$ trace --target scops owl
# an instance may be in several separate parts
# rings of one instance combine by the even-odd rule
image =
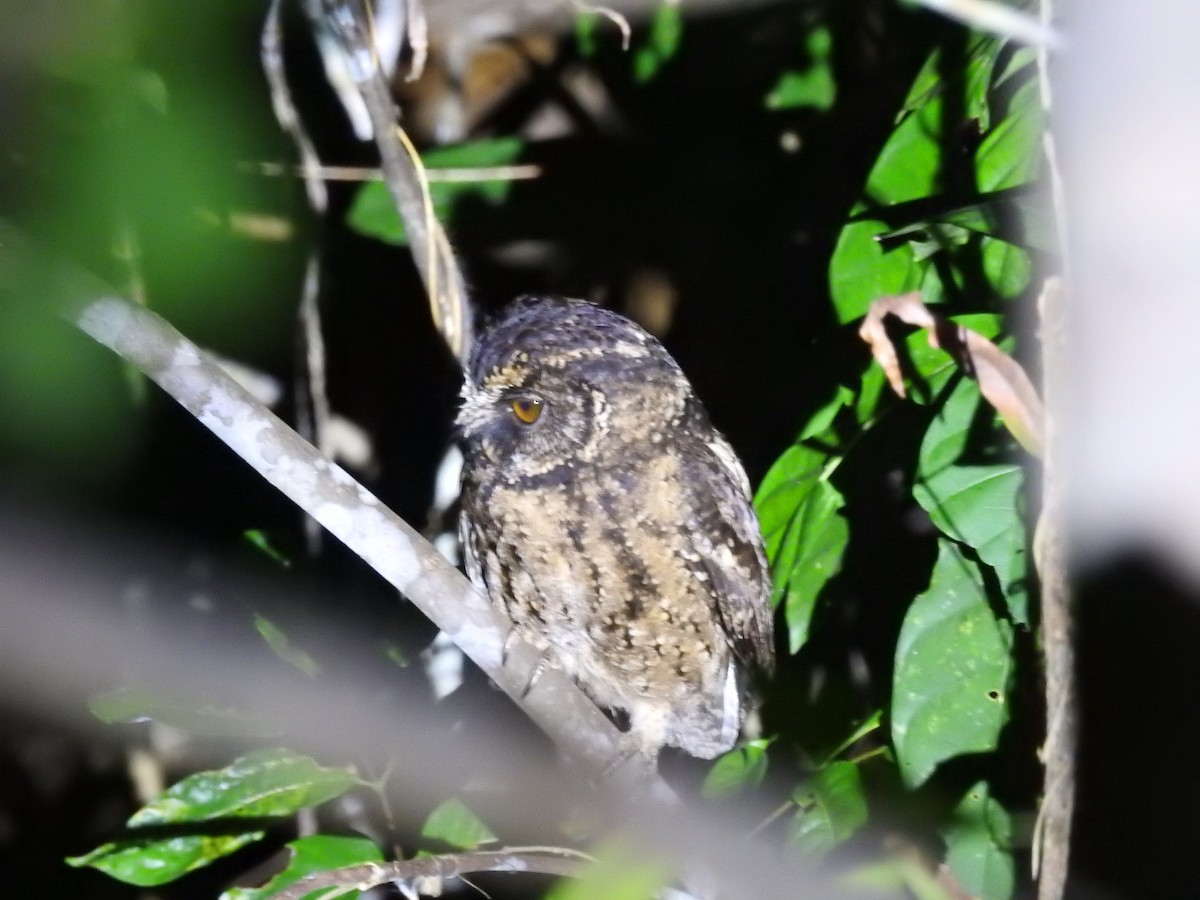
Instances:
[[[507,615],[515,629],[573,677],[598,706],[626,711],[637,749],[653,758],[665,744],[707,759],[733,747],[746,713],[748,682],[774,665],[769,573],[744,471],[727,441],[714,429],[682,370],[657,340],[626,318],[578,299],[524,297],[511,304],[479,339],[471,355],[457,422],[464,448],[461,530],[469,577]]]

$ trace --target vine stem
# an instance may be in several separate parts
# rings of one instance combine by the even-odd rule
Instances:
[[[1052,100],[1048,49],[1042,46],[1037,55],[1041,101],[1046,120],[1043,131],[1043,145],[1063,276],[1048,278],[1038,301],[1043,359],[1045,413],[1045,448],[1043,478],[1043,508],[1034,543],[1035,559],[1041,580],[1042,634],[1046,685],[1046,736],[1041,755],[1044,766],[1043,796],[1033,839],[1033,873],[1038,879],[1038,900],[1060,900],[1064,896],[1069,872],[1071,830],[1076,796],[1076,764],[1078,705],[1075,665],[1074,624],[1065,545],[1067,482],[1060,412],[1066,382],[1064,368],[1067,340],[1066,307],[1070,282],[1065,195],[1054,134],[1050,124]],[[1041,0],[1039,13],[1044,26],[1049,27],[1053,19],[1053,0]]]

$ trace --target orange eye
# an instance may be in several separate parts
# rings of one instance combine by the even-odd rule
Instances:
[[[518,420],[522,423],[528,425],[537,421],[542,412],[544,403],[539,399],[531,398],[522,398],[511,401],[511,409]]]

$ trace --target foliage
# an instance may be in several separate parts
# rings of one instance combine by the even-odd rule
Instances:
[[[263,818],[288,816],[300,809],[319,804],[340,795],[359,782],[356,776],[345,770],[320,767],[313,760],[284,750],[263,750],[238,759],[223,769],[196,773],[179,782],[129,818],[127,835],[67,861],[73,866],[91,865],[122,881],[141,886],[162,885],[264,837]],[[254,820],[239,828],[238,819]],[[169,827],[189,825],[199,826],[191,829]]]
[[[408,245],[405,230],[387,186],[381,180],[365,184],[359,191],[347,215],[347,224],[361,234],[399,245]],[[520,157],[524,142],[516,138],[499,138],[430,151],[424,155],[422,162],[427,167],[450,171],[465,169],[483,169],[513,164]],[[502,204],[512,187],[511,180],[482,174],[466,180],[446,181],[432,181],[429,186],[432,214],[443,221],[453,214],[456,204],[469,196],[479,197],[492,204]]]
[[[456,798],[451,798],[440,805],[431,812],[421,830],[421,837],[443,842],[459,849],[472,849],[483,843],[493,842],[498,839],[477,816],[461,801]]]
[[[911,599],[895,641],[890,695],[885,698],[895,764],[905,789],[943,785],[942,772],[952,760],[972,758],[993,774],[1001,730],[1010,717],[1017,633],[1031,625],[1023,469],[990,407],[981,404],[977,384],[961,376],[947,356],[914,336],[906,342],[914,396],[932,412],[907,474],[912,496],[940,534],[926,589]],[[1008,329],[1012,299],[1021,297],[1031,278],[1031,249],[1008,190],[1026,187],[1037,173],[1040,122],[1030,57],[992,38],[974,38],[964,69],[946,70],[936,50],[917,77],[836,245],[829,269],[830,296],[839,321],[854,321],[876,297],[918,289],[926,303],[944,304],[955,320],[992,338]],[[882,389],[882,374],[874,361],[854,384],[839,384],[764,478],[756,498],[792,653],[800,653],[820,632],[822,611],[848,599],[835,580],[855,533],[853,485],[838,482],[839,465],[865,445],[897,404]],[[1015,883],[1010,813],[985,779],[971,786],[938,826],[953,877],[969,894],[992,898],[1012,897]],[[868,789],[850,762],[821,764],[793,800],[803,815],[789,833],[809,851],[822,852],[845,840],[868,818]],[[967,124],[980,129],[973,155],[961,136]],[[944,107],[956,93],[965,107],[956,115]],[[891,451],[882,458],[889,467],[905,457]],[[949,774],[941,790],[954,792]]]

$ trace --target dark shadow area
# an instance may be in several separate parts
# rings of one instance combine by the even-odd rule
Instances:
[[[1079,791],[1073,843],[1074,867],[1081,885],[1080,897],[1173,898],[1188,895],[1196,883],[1193,860],[1200,840],[1200,823],[1194,813],[1200,803],[1200,778],[1197,774],[1196,747],[1200,739],[1200,712],[1190,696],[1200,679],[1200,595],[1162,565],[1153,552],[1132,552],[1086,573],[1080,582],[1076,606],[1078,619],[1078,667],[1081,708]],[[1110,893],[1086,893],[1090,885]]]

